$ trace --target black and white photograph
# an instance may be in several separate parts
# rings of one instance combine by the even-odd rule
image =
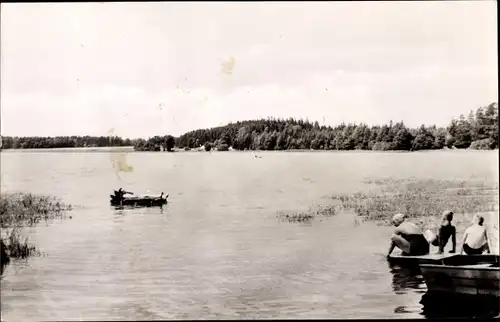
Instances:
[[[2,2],[0,9],[0,292],[1,321],[54,321],[375,319],[500,318],[498,50],[497,0],[467,1],[380,1],[32,2]]]

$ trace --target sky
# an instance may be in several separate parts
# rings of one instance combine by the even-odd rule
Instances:
[[[5,136],[108,135],[111,131],[118,136],[135,138],[171,134],[176,136],[191,130],[223,125],[233,121],[272,117],[307,119],[331,126],[344,122],[379,124],[403,120],[407,126],[432,125],[447,126],[453,118],[498,100],[497,32],[496,1],[403,2],[239,2],[46,3],[1,3],[1,134]]]

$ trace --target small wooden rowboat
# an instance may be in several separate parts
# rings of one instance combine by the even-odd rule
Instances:
[[[487,295],[500,297],[500,278],[499,255],[487,254],[482,255],[458,255],[443,259],[441,264],[431,263],[419,263],[420,270],[427,286],[429,292],[439,292],[468,295]]]
[[[419,264],[431,264],[442,265],[444,260],[458,256],[457,254],[446,254],[430,254],[418,256],[396,255],[392,255],[388,257],[388,261],[391,266],[394,265],[411,269],[416,272],[420,272]]]
[[[168,194],[164,196],[163,192],[159,195],[142,195],[138,196],[134,195],[125,195],[121,197],[117,190],[114,195],[110,195],[110,204],[113,206],[121,206],[142,207],[146,207],[161,206],[167,203]]]

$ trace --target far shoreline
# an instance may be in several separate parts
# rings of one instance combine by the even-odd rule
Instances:
[[[117,147],[87,147],[65,148],[45,148],[11,149],[0,149],[0,153],[27,153],[32,152],[37,153],[72,152],[97,153],[109,152],[118,153],[191,153],[203,153],[207,154],[214,153],[255,153],[253,154],[263,153],[286,152],[290,153],[294,152],[307,153],[385,153],[389,154],[394,153],[418,153],[441,152],[486,152],[498,151],[498,148],[494,149],[458,149],[448,148],[410,151],[404,150],[362,150],[364,149],[346,150],[296,149],[276,150],[236,150],[218,151],[215,149],[208,151],[200,148],[196,148],[188,150],[177,148],[175,148],[171,151],[136,151],[133,146],[119,146]]]

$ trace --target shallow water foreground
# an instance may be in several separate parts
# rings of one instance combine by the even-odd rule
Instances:
[[[71,247],[59,247],[43,258],[31,258],[26,265],[16,264],[7,270],[2,281],[2,310],[5,319],[123,319],[242,318],[345,317],[388,317],[399,314],[418,316],[421,310],[420,299],[426,288],[422,283],[409,283],[392,273],[378,247],[387,233],[385,228],[363,223],[355,228],[351,214],[343,214],[307,225],[288,225],[285,232],[276,232],[277,227],[272,219],[258,227],[259,233],[250,233],[243,222],[234,222],[231,227],[206,226],[198,224],[194,231],[162,232],[155,228],[168,221],[168,214],[152,211],[141,215],[137,213],[117,214],[114,228],[96,228],[94,233],[77,233],[77,220],[72,221],[73,229]],[[63,233],[55,225],[48,229],[65,241],[70,233]],[[117,234],[124,238],[117,244]],[[363,243],[363,249],[354,248]]]
[[[107,153],[26,153],[2,153],[2,189],[56,195],[75,205],[71,220],[59,221],[32,229],[30,237],[47,256],[11,263],[1,279],[2,319],[8,321],[45,320],[200,319],[221,318],[260,319],[281,318],[422,318],[430,314],[422,302],[426,289],[422,279],[401,269],[389,267],[384,257],[391,228],[356,221],[355,214],[344,212],[332,217],[318,217],[309,223],[290,223],[277,221],[276,211],[295,211],[330,202],[329,194],[356,190],[362,181],[376,172],[378,177],[401,176],[431,176],[477,178],[493,177],[496,154],[455,154],[285,153],[261,154],[263,159],[255,159],[251,153],[217,154],[176,154],[130,153],[126,159],[135,171],[116,174]],[[170,193],[170,204],[162,209],[115,210],[108,205],[109,192],[120,186],[141,194],[148,189]],[[473,169],[464,175],[464,163]]]

